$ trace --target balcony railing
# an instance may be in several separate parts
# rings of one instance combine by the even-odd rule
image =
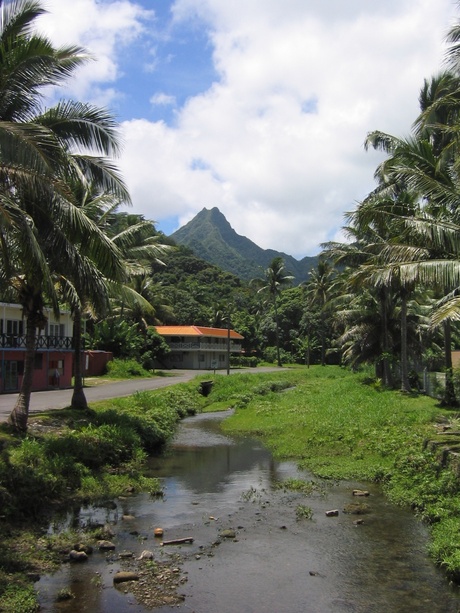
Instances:
[[[65,337],[47,336],[39,335],[36,340],[36,349],[45,350],[73,350],[73,337]],[[23,335],[0,334],[0,348],[5,349],[26,349],[26,336]]]
[[[209,343],[187,342],[176,342],[168,344],[172,351],[217,351],[222,352],[227,350],[227,343]],[[235,352],[242,352],[242,345],[233,343],[230,343],[230,351]]]

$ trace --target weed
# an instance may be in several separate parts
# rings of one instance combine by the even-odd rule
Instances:
[[[252,486],[251,486],[249,490],[243,492],[241,496],[242,500],[246,502],[250,501],[255,502],[260,501],[261,497],[262,497],[262,493]]]
[[[16,613],[34,613],[40,610],[36,595],[32,586],[24,586],[12,585],[7,587],[0,597],[0,610],[5,612],[9,611],[13,611]]]
[[[64,601],[73,599],[75,597],[71,590],[68,588],[63,588],[59,590],[59,591],[56,598],[57,601]]]
[[[300,492],[306,495],[310,495],[314,491],[320,489],[317,483],[313,481],[306,481],[302,479],[293,478],[289,478],[281,482],[277,482],[274,487],[280,488],[286,491],[293,491]]]
[[[312,520],[313,516],[313,511],[310,507],[303,505],[298,505],[296,508],[296,519],[299,520],[303,519]]]

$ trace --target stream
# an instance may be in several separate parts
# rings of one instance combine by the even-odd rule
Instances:
[[[387,503],[378,486],[354,482],[321,483],[306,473],[300,473],[292,462],[275,462],[269,451],[257,440],[223,434],[219,426],[227,413],[199,415],[182,421],[168,454],[149,460],[148,474],[161,478],[165,493],[162,499],[139,493],[116,501],[112,508],[83,508],[53,523],[49,530],[63,530],[67,525],[110,524],[116,549],[110,552],[95,551],[85,563],[66,563],[53,575],[43,576],[37,584],[42,611],[53,613],[145,613],[152,610],[131,586],[135,581],[114,586],[113,577],[127,565],[119,553],[132,552],[134,561],[146,550],[152,552],[161,572],[162,564],[174,574],[181,599],[155,608],[156,612],[218,613],[459,613],[460,594],[433,565],[426,553],[427,529],[410,512]],[[309,495],[287,490],[276,485],[290,477],[315,481],[319,486]],[[366,504],[368,513],[361,515],[344,513],[343,509],[350,503]],[[72,592],[74,599],[57,602],[57,593],[64,588]],[[162,545],[164,541],[191,537],[193,543]],[[353,495],[353,489],[366,489],[370,495],[359,499]],[[152,532],[158,526],[164,530],[160,540]],[[326,511],[339,510],[338,516],[327,516]],[[149,563],[143,560],[136,563],[138,567]]]

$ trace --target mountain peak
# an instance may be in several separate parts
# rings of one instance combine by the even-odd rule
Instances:
[[[189,222],[170,236],[176,243],[189,247],[199,257],[218,266],[222,269],[232,273],[244,280],[260,277],[262,271],[269,266],[274,257],[281,256],[285,262],[286,268],[294,276],[296,284],[306,280],[311,269],[317,265],[318,257],[306,257],[299,261],[284,253],[269,249],[262,249],[246,237],[238,235],[223,214],[216,206],[210,209],[204,208]]]

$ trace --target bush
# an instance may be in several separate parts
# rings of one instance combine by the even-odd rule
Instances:
[[[0,611],[13,611],[16,613],[34,613],[39,611],[40,607],[37,601],[37,596],[32,585],[28,586],[23,586],[9,585],[0,597]]]
[[[230,362],[231,366],[238,367],[249,367],[254,368],[259,365],[261,361],[259,357],[253,356],[231,356]]]
[[[263,353],[263,360],[270,363],[277,364],[277,352],[276,347],[267,347]],[[282,364],[294,363],[293,357],[291,353],[284,350],[284,349],[280,348],[280,360]]]
[[[53,455],[49,456],[45,447],[37,440],[26,438],[16,447],[11,450],[6,460],[0,463],[0,489],[5,489],[9,494],[5,499],[7,506],[2,508],[4,512],[19,512],[24,515],[35,515],[47,508],[48,504],[53,503],[67,495],[68,486],[78,487],[80,482],[80,468],[68,454],[59,456]]]
[[[64,435],[51,437],[45,441],[45,448],[48,453],[62,457],[66,456],[72,458],[74,462],[82,464],[90,469],[98,469],[104,466],[116,467],[131,459],[136,449],[141,448],[141,440],[137,433],[130,428],[123,428],[118,425],[103,424],[99,426],[90,425],[78,431],[73,431]]]
[[[150,377],[151,373],[143,368],[143,367],[136,359],[115,359],[107,363],[107,376],[111,378],[123,379],[135,377]]]

